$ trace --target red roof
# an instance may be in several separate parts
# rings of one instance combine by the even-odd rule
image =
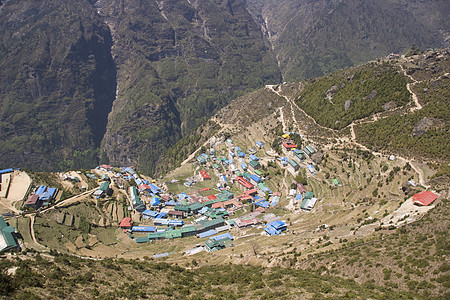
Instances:
[[[239,176],[235,178],[237,182],[243,186],[248,189],[251,189],[255,186],[242,177]]]
[[[210,190],[210,188],[204,188],[202,189],[198,190],[201,192]]]
[[[224,203],[222,202],[219,202],[212,204],[212,208],[215,209],[220,208],[224,208]]]
[[[414,204],[418,204],[420,205],[427,206],[431,204],[431,203],[439,196],[429,191],[423,191],[413,195],[412,199]]]
[[[151,190],[150,186],[146,185],[147,184],[142,184],[140,185],[139,186],[139,190],[143,191],[147,190]]]
[[[206,179],[210,179],[210,177],[208,173],[204,170],[201,170],[200,173],[201,177],[205,180]]]
[[[297,145],[291,142],[285,142],[281,144],[287,149],[297,148]]]
[[[253,200],[253,197],[249,195],[242,194],[242,195],[238,197],[239,199],[244,200]]]
[[[129,217],[125,217],[121,222],[119,225],[119,227],[131,227],[131,218]]]
[[[168,212],[168,215],[172,215],[181,216],[183,215],[183,212],[179,211],[176,211],[172,210]]]
[[[257,193],[257,189],[253,188],[252,189],[245,191],[244,194],[249,195],[255,194]]]
[[[37,195],[33,195],[29,196],[25,203],[25,205],[35,205],[39,199],[39,196]]]
[[[210,200],[214,200],[218,198],[214,195],[210,195],[206,197]]]
[[[265,211],[266,210],[262,207],[259,207],[254,210],[256,212],[264,213]]]

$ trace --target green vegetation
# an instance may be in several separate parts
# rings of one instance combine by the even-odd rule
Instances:
[[[316,122],[324,126],[335,129],[340,129],[346,126],[355,120],[361,119],[370,116],[375,113],[383,111],[383,105],[389,102],[395,103],[395,106],[401,106],[407,103],[410,99],[410,95],[406,87],[406,80],[395,68],[388,64],[381,64],[372,63],[355,68],[343,71],[312,81],[306,86],[298,97],[297,104],[316,120]]]
[[[422,78],[422,82],[413,85],[413,91],[416,93],[423,108],[406,115],[401,115],[395,114],[386,118],[372,123],[368,123],[355,127],[356,133],[359,140],[364,144],[371,148],[400,152],[415,157],[422,156],[430,159],[447,161],[450,156],[450,147],[445,141],[450,140],[450,104],[448,100],[450,97],[450,81],[447,77],[436,79],[440,74],[444,73],[450,69],[450,61],[440,61],[438,62],[428,62],[428,68],[441,70],[439,73],[433,74],[432,72],[426,73],[419,71],[417,76]],[[422,62],[418,59],[418,64]],[[412,77],[416,77],[415,72]]]
[[[6,167],[15,166],[28,167],[38,170],[60,170],[94,166],[98,161],[98,154],[96,148],[100,144],[115,91],[115,76],[114,65],[110,54],[111,38],[107,27],[87,1],[68,1],[40,1],[3,2],[0,12],[0,18],[5,21],[0,24],[0,39],[2,43],[0,50],[0,76],[2,80],[0,84],[0,166]]]
[[[361,242],[349,242],[343,249],[330,251],[310,258],[306,267],[312,271],[324,270],[326,274],[333,274],[344,278],[353,277],[358,277],[360,282],[364,285],[380,285],[390,289],[410,291],[416,294],[414,298],[439,299],[448,298],[449,270],[447,261],[448,251],[448,241],[447,237],[449,221],[448,214],[448,200],[444,199],[440,204],[423,218],[416,222],[398,229],[393,228],[394,232],[385,231],[377,239],[365,243]],[[334,265],[332,269],[325,268],[330,264]]]
[[[29,253],[27,259],[23,257],[16,260],[4,260],[0,261],[2,270],[17,266],[16,275],[7,275],[3,270],[0,275],[1,295],[17,299],[45,298],[49,299],[74,298],[109,299],[126,298],[145,298],[157,296],[163,299],[183,298],[196,299],[240,299],[244,298],[281,299],[291,299],[299,296],[318,299],[326,297],[347,299],[352,298],[400,299],[411,298],[414,294],[407,292],[399,292],[372,284],[361,285],[350,279],[342,279],[332,276],[323,276],[307,271],[284,268],[265,268],[253,266],[227,265],[205,267],[194,267],[199,264],[194,260],[186,264],[194,269],[186,268],[162,262],[156,262],[152,259],[140,260],[108,259],[101,261],[83,260],[79,258],[60,254],[53,250],[54,260],[47,260],[34,253]]]
[[[113,19],[115,30],[120,39],[117,51],[125,54],[119,65],[118,80],[120,84],[120,90],[114,105],[118,110],[113,109],[103,145],[104,157],[117,163],[122,163],[117,154],[126,149],[127,155],[143,173],[152,174],[160,172],[166,167],[157,166],[158,159],[164,155],[164,161],[173,166],[183,158],[186,150],[193,150],[186,144],[195,143],[198,139],[196,129],[207,121],[211,115],[234,99],[269,82],[280,82],[280,76],[278,68],[265,45],[258,27],[245,9],[242,1],[236,1],[227,6],[219,1],[206,1],[200,10],[184,1],[170,1],[164,3],[164,17],[159,10],[156,2],[126,3],[123,12]],[[169,159],[169,157],[177,151],[177,158]],[[180,144],[173,146],[184,137]],[[232,15],[227,11],[233,9]]]

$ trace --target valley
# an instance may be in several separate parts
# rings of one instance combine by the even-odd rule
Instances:
[[[256,271],[261,274],[284,273],[288,282],[299,275],[316,278],[320,291],[312,291],[307,284],[301,287],[275,283],[270,279],[250,279],[252,290],[238,296],[255,298],[277,292],[282,285],[284,298],[332,297],[348,295],[372,295],[425,299],[445,297],[448,283],[448,264],[446,234],[448,230],[448,144],[445,139],[449,116],[429,109],[438,101],[443,112],[448,111],[448,100],[445,96],[448,79],[448,50],[438,50],[410,57],[388,58],[307,82],[270,85],[240,97],[215,114],[201,129],[199,139],[189,147],[194,150],[171,171],[157,179],[128,166],[101,165],[96,168],[59,173],[12,170],[1,178],[13,193],[1,199],[0,213],[21,235],[22,253],[6,256],[5,265],[11,264],[14,259],[36,261],[43,259],[51,262],[66,261],[59,267],[70,271],[71,265],[104,266],[119,270],[131,268],[149,271],[156,267],[197,276],[213,268],[237,272]],[[378,132],[368,137],[361,132],[365,127],[386,122],[399,117],[421,121],[423,112],[434,113],[431,127],[421,129],[420,136],[411,133],[416,124],[412,124],[409,136],[429,143],[427,151],[410,148],[406,152],[400,143],[382,145],[367,143],[382,138]],[[339,80],[344,76],[348,90],[360,84],[355,74],[380,67],[385,68],[372,76],[382,81],[393,73],[402,80],[390,90],[392,97],[378,100],[372,90],[362,89],[361,98],[355,92],[349,109],[342,109],[346,101],[336,90],[330,98],[328,90],[335,85],[344,90]],[[36,209],[23,207],[30,194],[37,194],[41,186],[56,188],[54,202]],[[326,103],[318,115],[309,113],[308,97],[319,97]],[[358,108],[358,101],[369,101],[366,93],[374,95],[367,116],[351,110]],[[231,297],[225,293],[220,295],[202,288],[188,293],[208,297]],[[336,119],[344,110],[345,126],[327,126],[327,116]],[[106,296],[108,280],[96,283],[97,294]],[[434,198],[426,205],[417,205],[423,191]],[[170,295],[187,296],[180,283]],[[304,94],[311,85],[317,85],[321,92]],[[32,286],[24,290],[41,295],[42,289]],[[137,297],[144,297],[153,288],[145,287]],[[445,149],[441,156],[433,156],[436,147]],[[395,102],[399,96],[396,107],[384,109],[386,103]],[[399,138],[395,130],[390,136],[391,142]],[[219,280],[227,278],[223,271],[218,271]],[[46,273],[37,264],[34,272]],[[329,284],[341,286],[334,292]],[[78,293],[93,293],[89,288]],[[123,297],[134,295],[130,289]],[[389,263],[379,262],[380,255]],[[76,284],[83,285],[80,277]],[[140,284],[147,285],[145,278]]]

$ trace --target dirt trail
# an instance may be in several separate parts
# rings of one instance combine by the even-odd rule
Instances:
[[[47,247],[37,242],[35,235],[34,227],[35,215],[36,214],[28,215],[29,219],[30,217],[30,234],[32,239],[35,244],[42,248],[46,249]]]
[[[416,111],[414,110],[419,110],[423,108],[421,104],[419,102],[417,95],[413,92],[411,88],[411,83],[407,83],[406,87],[411,94],[416,107],[411,108],[411,112]],[[402,70],[405,76],[411,79],[413,82],[412,84],[414,84],[418,83],[418,81],[414,79],[411,75],[407,74],[406,70],[404,69],[402,65],[400,65],[400,67]]]
[[[379,115],[375,115],[364,119],[354,121],[346,127],[350,127],[351,136],[349,140],[347,137],[340,138],[337,140],[355,145],[363,150],[369,151],[375,156],[383,157],[383,154],[370,149],[356,141],[357,137],[354,129],[354,125],[357,124],[372,123],[383,117],[377,116]],[[306,116],[312,120],[315,125],[324,129],[328,130],[337,131],[318,124],[317,123],[314,118],[309,115],[296,104],[293,100],[286,96],[281,95],[279,91],[274,89],[275,85],[266,85],[266,88],[270,90],[279,96],[284,98],[291,106],[291,110],[294,107],[303,112]],[[425,184],[425,177],[423,171],[418,167],[414,164],[412,160],[397,156],[397,159],[404,161],[409,163],[414,171],[418,174],[419,178],[419,183],[423,186],[429,190],[430,186]],[[411,111],[423,109],[419,102],[416,94],[410,89],[409,82],[407,87],[411,94],[416,105],[416,107],[412,108]],[[406,73],[402,65],[401,67],[405,75],[409,77],[416,83],[419,82]],[[295,119],[295,113],[292,111],[293,115],[294,123],[299,127]],[[282,119],[284,119],[283,115],[281,114]],[[283,130],[285,127],[283,122],[283,124]],[[447,74],[441,75],[446,76]]]
[[[336,130],[328,128],[317,123],[314,118],[309,115],[302,109],[290,98],[284,95],[280,94],[280,92],[279,91],[274,89],[275,86],[279,86],[277,85],[267,85],[265,86],[268,90],[269,89],[280,97],[284,98],[291,106],[292,109],[292,105],[293,106],[300,111],[304,113],[304,115],[308,117],[313,123],[313,124],[326,130],[329,130],[336,131]],[[295,119],[295,115],[293,112],[293,118],[295,123],[297,123],[297,127],[298,127],[298,123]]]
[[[200,151],[201,148],[204,147],[210,142],[209,139],[206,141],[199,147],[188,156],[180,165],[181,166],[185,165],[187,163],[193,159],[198,151]],[[233,126],[230,124],[224,124],[218,121],[217,118],[213,117],[212,120],[221,126],[221,129],[214,135],[217,135],[227,129],[231,128]]]

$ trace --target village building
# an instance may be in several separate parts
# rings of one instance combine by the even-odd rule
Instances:
[[[289,172],[295,176],[296,176],[298,169],[299,171],[300,166],[295,160],[291,159],[289,159],[288,162],[288,168]]]
[[[285,155],[288,155],[292,150],[297,148],[297,145],[294,143],[288,140],[282,143],[282,150]]]
[[[254,188],[254,185],[252,184],[248,181],[242,177],[239,177],[239,176],[235,178],[236,185],[237,187],[245,192],[246,191]]]
[[[14,227],[7,224],[2,216],[0,216],[0,252],[3,252],[11,250],[17,248],[19,248],[19,244],[17,241]]]
[[[439,196],[430,191],[423,191],[413,195],[412,200],[414,204],[423,206],[427,206],[434,202],[438,197]]]

